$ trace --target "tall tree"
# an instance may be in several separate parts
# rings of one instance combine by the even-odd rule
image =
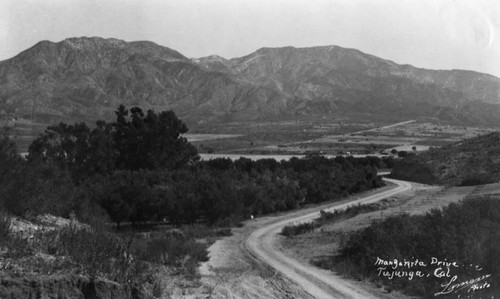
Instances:
[[[196,149],[181,134],[188,132],[187,125],[177,118],[173,111],[166,111],[158,114],[149,109],[145,115],[140,107],[134,107],[128,110],[121,104],[115,113],[116,121],[112,123],[97,121],[96,126],[92,131],[84,122],[71,125],[63,123],[49,127],[29,146],[28,161],[48,161],[57,163],[61,168],[70,170],[76,181],[95,174],[110,174],[116,169],[130,170],[149,169],[176,169],[191,164],[199,159]]]
[[[115,132],[114,139],[118,153],[117,164],[118,168],[132,170],[137,170],[142,168],[153,169],[174,169],[182,167],[197,161],[199,157],[195,148],[181,134],[187,133],[188,129],[185,123],[178,119],[173,111],[165,111],[157,114],[152,110],[148,110],[146,114],[139,108],[135,107],[128,111],[121,105],[116,112],[117,120],[114,124],[115,128]]]

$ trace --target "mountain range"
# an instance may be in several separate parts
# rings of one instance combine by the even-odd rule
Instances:
[[[179,116],[192,122],[233,121],[241,120],[282,119],[303,116],[376,115],[380,117],[397,115],[403,118],[432,117],[447,121],[466,123],[498,124],[500,120],[500,79],[491,75],[461,70],[430,70],[399,64],[352,49],[335,46],[325,46],[306,48],[262,48],[246,56],[230,59],[214,56],[191,59],[174,50],[146,41],[130,42],[114,39],[80,37],[56,42],[42,41],[12,58],[0,62],[0,114],[21,116],[47,120],[62,118],[85,120],[111,117],[118,104],[133,105],[158,110],[173,109]]]

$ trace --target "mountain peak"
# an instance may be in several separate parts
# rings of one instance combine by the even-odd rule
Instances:
[[[117,39],[111,38],[91,37],[87,37],[76,37],[68,38],[58,43],[59,44],[64,44],[73,47],[77,49],[83,49],[88,48],[94,46],[105,46],[103,45],[120,48],[124,48],[128,45],[125,41]]]
[[[120,103],[174,110],[193,119],[201,116],[212,119],[236,116],[254,119],[270,115],[284,115],[338,113],[375,113],[379,115],[402,113],[413,116],[440,117],[450,119],[499,120],[500,105],[500,79],[475,72],[425,70],[406,65],[401,65],[357,50],[331,45],[312,47],[265,47],[245,56],[228,60],[217,55],[190,59],[176,51],[149,41],[137,41],[129,42],[117,39],[96,37],[74,37],[58,42],[43,41],[13,58],[0,63],[0,112],[10,113],[54,115],[77,115],[94,116],[114,108]]]
[[[193,58],[192,60],[198,63],[201,62],[225,62],[229,61],[225,58],[214,54],[215,55],[211,55],[203,57],[197,58]]]
[[[22,52],[12,59],[20,58],[20,60],[38,57],[42,56],[50,65],[50,60],[58,60],[64,57],[84,54],[84,56],[95,55],[113,60],[116,57],[132,56],[137,54],[154,59],[161,59],[167,61],[188,61],[186,57],[176,51],[149,41],[139,41],[127,42],[123,40],[113,38],[87,37],[76,37],[68,38],[58,42],[47,41],[47,40],[39,42],[29,49]]]
[[[292,46],[284,46],[282,47],[262,47],[260,48],[256,51],[254,52],[260,53],[274,51],[282,51],[293,50],[298,49]]]

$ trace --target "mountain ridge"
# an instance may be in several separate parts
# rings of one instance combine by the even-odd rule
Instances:
[[[337,46],[261,48],[247,55],[229,59],[216,55],[198,58],[188,58],[177,51],[148,41],[127,42],[122,40],[96,37],[67,38],[59,42],[42,41],[10,59],[0,62],[0,114],[70,116],[84,119],[109,116],[117,105],[122,104],[157,109],[172,109],[182,117],[195,121],[203,121],[277,119],[299,115],[342,115],[348,113],[406,114],[425,117],[436,117],[457,122],[497,122],[496,112],[500,112],[500,78],[472,71],[450,70],[428,70],[397,63],[352,49]]]

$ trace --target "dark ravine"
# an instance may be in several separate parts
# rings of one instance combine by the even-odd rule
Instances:
[[[92,120],[111,117],[118,104],[133,105],[159,110],[172,109],[180,116],[191,123],[201,121],[279,119],[305,115],[341,115],[363,113],[392,116],[398,114],[405,118],[430,117],[462,123],[496,123],[500,118],[500,79],[490,75],[460,70],[444,71],[420,69],[409,65],[402,65],[355,50],[332,46],[304,48],[263,48],[244,57],[228,59],[217,56],[189,59],[177,51],[147,41],[129,42],[113,39],[80,37],[67,39],[57,43],[43,41],[10,59],[0,62],[0,113],[7,116],[44,117],[48,119],[67,118],[78,120]]]

